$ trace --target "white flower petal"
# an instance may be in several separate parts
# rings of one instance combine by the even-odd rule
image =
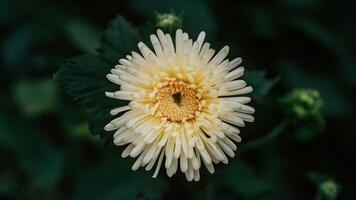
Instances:
[[[245,105],[251,101],[250,97],[239,96],[250,93],[253,89],[243,80],[238,80],[244,73],[244,67],[237,67],[242,63],[242,58],[236,58],[230,61],[226,58],[229,52],[229,47],[225,46],[214,56],[215,50],[210,48],[210,43],[204,42],[206,33],[202,31],[194,42],[188,34],[179,29],[176,33],[173,41],[170,34],[166,34],[161,30],[157,30],[156,34],[149,35],[153,50],[142,42],[137,43],[141,54],[134,52],[119,60],[119,64],[115,65],[106,78],[120,87],[117,91],[108,92],[104,94],[110,98],[130,101],[127,105],[114,108],[109,113],[113,115],[123,114],[114,119],[103,128],[107,131],[115,131],[113,138],[114,144],[119,146],[128,145],[120,156],[137,158],[131,169],[136,170],[140,167],[144,167],[148,172],[156,164],[153,178],[157,177],[164,158],[164,164],[167,176],[171,177],[177,172],[178,168],[184,173],[188,181],[199,181],[202,161],[210,173],[214,173],[214,164],[221,163],[228,164],[228,157],[234,157],[237,147],[235,142],[241,142],[240,131],[237,127],[244,127],[246,122],[253,122],[255,109],[251,106]]]

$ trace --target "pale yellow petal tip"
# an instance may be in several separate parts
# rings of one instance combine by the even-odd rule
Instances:
[[[202,31],[198,34],[202,36],[200,37],[205,37],[206,36],[206,32],[204,31]]]
[[[156,31],[157,35],[163,34],[164,36],[164,32],[160,29],[157,29]]]
[[[106,131],[112,131],[116,129],[116,127],[110,123],[108,124],[104,127],[105,132]]]
[[[108,74],[107,73],[106,78],[111,81],[114,77],[114,75],[112,74]]]
[[[110,92],[105,92],[105,96],[110,97],[114,97],[114,93]]]

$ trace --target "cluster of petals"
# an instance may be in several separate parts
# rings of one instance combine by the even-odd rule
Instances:
[[[140,167],[150,170],[155,167],[153,178],[157,176],[163,165],[169,178],[179,170],[184,173],[188,181],[200,180],[200,169],[203,165],[210,173],[214,173],[214,163],[228,163],[228,157],[234,157],[237,147],[236,143],[241,141],[239,127],[244,127],[246,122],[253,122],[255,118],[251,115],[255,112],[253,107],[246,105],[252,100],[244,95],[250,93],[253,89],[243,80],[238,80],[244,73],[244,67],[238,66],[242,63],[242,58],[236,58],[230,61],[226,58],[230,49],[227,45],[217,53],[211,48],[209,43],[204,42],[205,33],[201,32],[195,41],[189,38],[188,34],[178,29],[173,40],[170,34],[157,30],[157,34],[150,35],[153,51],[142,42],[138,43],[140,53],[135,52],[119,60],[119,64],[115,66],[107,76],[108,80],[120,86],[118,90],[106,92],[106,96],[111,98],[128,101],[127,105],[111,110],[111,114],[119,116],[105,126],[105,131],[115,131],[113,138],[114,145],[126,146],[121,156],[137,158],[131,169],[136,170]]]

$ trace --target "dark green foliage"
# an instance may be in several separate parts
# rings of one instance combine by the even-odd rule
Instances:
[[[73,98],[73,100],[77,102],[84,107],[90,109],[89,113],[91,116],[90,125],[90,129],[93,134],[103,134],[100,136],[109,139],[112,137],[107,133],[102,128],[110,121],[111,117],[109,113],[110,109],[120,105],[120,101],[115,101],[106,97],[105,95],[105,91],[113,91],[118,87],[108,82],[105,77],[112,67],[113,66],[102,60],[99,56],[91,55],[82,56],[73,58],[65,64],[61,66],[60,70],[55,74],[54,78],[63,88],[66,94]]]
[[[225,175],[223,178],[223,183],[225,184],[238,194],[245,198],[250,199],[257,199],[261,198],[266,195],[270,194],[275,188],[266,181],[258,177],[250,166],[242,161],[237,162],[233,162],[224,169]]]
[[[157,199],[161,197],[161,194],[167,190],[167,186],[163,180],[157,179],[152,179],[149,174],[142,172],[126,172],[131,167],[125,163],[120,162],[117,156],[113,156],[100,164],[100,168],[98,170],[96,167],[90,168],[83,172],[76,182],[76,192],[73,197],[76,199],[90,200],[103,199],[111,200],[120,199]],[[101,183],[100,185],[94,184],[93,185],[92,180],[96,180]],[[113,174],[119,175],[114,177]]]
[[[354,127],[356,69],[355,64],[356,30],[354,24],[356,17],[355,2],[346,0],[335,1],[307,0],[246,1],[162,0],[102,1],[98,2],[80,1],[0,0],[0,71],[1,75],[0,110],[0,199],[48,199],[52,200],[73,199],[237,199],[245,200],[356,199],[355,186],[355,149],[356,138]],[[157,179],[150,178],[154,171],[147,172],[141,168],[134,173],[130,169],[135,159],[130,158],[122,159],[120,155],[123,148],[112,145],[112,133],[104,132],[103,127],[114,117],[109,114],[110,109],[128,103],[105,97],[103,92],[117,90],[118,86],[107,81],[105,75],[124,57],[132,51],[137,51],[137,41],[149,41],[149,36],[154,30],[154,12],[167,13],[173,11],[182,17],[182,29],[195,39],[199,31],[207,32],[207,40],[216,51],[225,44],[230,46],[231,52],[230,58],[242,56],[246,72],[242,79],[254,87],[251,104],[256,108],[255,123],[248,123],[241,131],[242,141],[236,152],[236,157],[229,160],[229,165],[215,165],[215,174],[209,174],[205,168],[201,168],[201,181],[197,183],[187,183],[183,174],[178,173],[172,178],[167,178],[163,167]],[[293,117],[282,110],[278,100],[296,88],[312,89],[319,92],[323,105],[317,118],[295,119],[293,124],[289,122]],[[280,127],[282,131],[275,137],[268,137],[264,145],[249,149],[244,145],[264,138]],[[312,113],[313,109],[303,103],[303,113]],[[279,125],[287,121],[286,127]]]
[[[136,29],[131,26],[123,17],[119,16],[111,22],[107,30],[103,34],[101,40],[101,46],[99,50],[101,57],[111,62],[116,64],[120,58],[124,58],[127,55],[132,51],[136,51],[137,47],[137,43],[139,42],[140,37]]]
[[[88,108],[92,108],[100,105],[107,104],[108,100],[105,96],[105,91],[109,91],[113,89],[112,85],[108,84],[108,81],[104,78],[113,66],[103,61],[99,56],[89,55],[84,55],[86,56],[81,56],[70,59],[67,63],[63,64],[59,70],[54,76],[54,80],[58,82],[63,88],[66,94],[73,98],[73,100],[77,102],[81,105]]]
[[[198,33],[203,30],[209,32],[211,36],[215,33],[217,25],[216,20],[213,16],[212,10],[206,0],[197,0],[193,1],[187,0],[173,0],[168,3],[164,1],[160,0],[153,0],[149,1],[143,0],[133,0],[128,3],[132,4],[132,9],[134,12],[143,16],[146,18],[154,14],[152,13],[155,11],[162,13],[170,12],[173,10],[184,15],[183,26],[184,29],[188,29],[192,36],[197,36]]]
[[[55,74],[54,79],[60,83],[66,93],[83,106],[90,108],[111,106],[110,102],[107,97],[104,96],[105,91],[111,91],[117,89],[113,84],[109,84],[105,77],[119,60],[119,58],[123,58],[133,50],[135,49],[139,38],[138,34],[129,23],[120,16],[111,23],[109,27],[104,33],[101,40],[101,46],[99,50],[100,56],[92,55],[86,55],[73,58],[61,66],[60,70]]]
[[[94,26],[90,23],[86,21],[78,19],[69,19],[68,21],[64,21],[63,23],[63,27],[69,40],[71,40],[76,47],[87,53],[96,54],[97,49],[100,47],[100,43],[99,32],[95,26]]]
[[[119,86],[110,83],[105,77],[117,63],[119,59],[124,57],[137,47],[139,36],[137,32],[125,19],[119,16],[111,22],[108,29],[103,34],[101,40],[101,45],[98,51],[100,55],[87,55],[75,57],[71,59],[61,66],[59,70],[54,76],[54,80],[58,82],[63,88],[66,94],[73,98],[73,100],[77,102],[84,107],[90,109],[91,116],[89,122],[90,131],[94,134],[99,134],[107,140],[107,141],[111,139],[111,134],[104,132],[103,127],[113,118],[109,113],[110,109],[124,105],[125,101],[113,100],[105,96],[105,91],[114,91],[119,89]]]
[[[92,134],[96,135],[100,135],[100,137],[105,139],[105,143],[107,144],[111,142],[112,140],[112,138],[113,132],[108,132],[104,131],[103,127],[115,117],[110,114],[110,109],[102,107],[101,109],[96,109],[96,111],[92,112],[92,113],[89,119],[89,128]],[[119,103],[118,106],[120,106]]]
[[[56,184],[60,177],[61,177],[64,170],[65,158],[64,152],[62,152],[57,148],[47,139],[41,136],[37,127],[26,122],[22,121],[22,119],[17,117],[7,118],[0,116],[1,123],[0,128],[1,133],[0,138],[0,144],[2,148],[7,148],[16,157],[15,161],[20,171],[26,175],[31,184],[35,187],[48,187]],[[11,126],[11,120],[15,121],[22,124],[22,126]]]
[[[262,103],[267,100],[267,96],[270,91],[277,82],[278,82],[279,78],[268,79],[264,76],[266,76],[266,72],[265,71],[251,70],[252,71],[247,71],[245,76],[244,77],[244,78],[248,84],[249,84],[253,87],[254,91],[252,94],[255,102]]]
[[[18,82],[14,89],[14,94],[13,94],[15,101],[24,113],[26,115],[30,117],[36,117],[46,113],[49,113],[55,111],[56,106],[58,102],[58,91],[56,86],[53,81],[49,80],[41,80],[36,82],[24,81]]]
[[[331,115],[335,117],[341,117],[349,115],[351,111],[352,103],[350,99],[346,97],[347,90],[343,90],[339,85],[334,82],[335,77],[332,75],[329,77],[322,75],[318,73],[312,72],[297,66],[295,64],[282,62],[280,65],[281,72],[287,85],[294,87],[301,88],[310,88],[318,90],[324,102],[324,110],[327,115]],[[319,72],[324,73],[326,72]]]

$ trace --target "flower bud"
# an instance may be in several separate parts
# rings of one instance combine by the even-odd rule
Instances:
[[[161,14],[162,13],[156,13],[155,18],[155,24],[156,28],[162,29],[165,32],[174,33],[175,31],[176,30],[182,27],[182,23],[183,21],[181,16],[176,14],[173,12],[169,13],[165,13]]]
[[[299,120],[310,118],[315,116],[316,115],[320,115],[322,106],[322,100],[318,91],[310,89],[295,89],[280,100],[285,112],[290,115],[296,119],[301,119]]]
[[[323,198],[324,199],[329,200],[333,200],[337,199],[337,197],[339,190],[339,186],[335,181],[331,180],[326,180],[320,184],[319,189],[320,194]]]
[[[298,140],[305,141],[310,141],[318,133],[322,131],[325,125],[322,109],[323,103],[320,95],[317,90],[309,89],[295,89],[279,100],[283,111],[291,120],[297,127],[294,132]]]

